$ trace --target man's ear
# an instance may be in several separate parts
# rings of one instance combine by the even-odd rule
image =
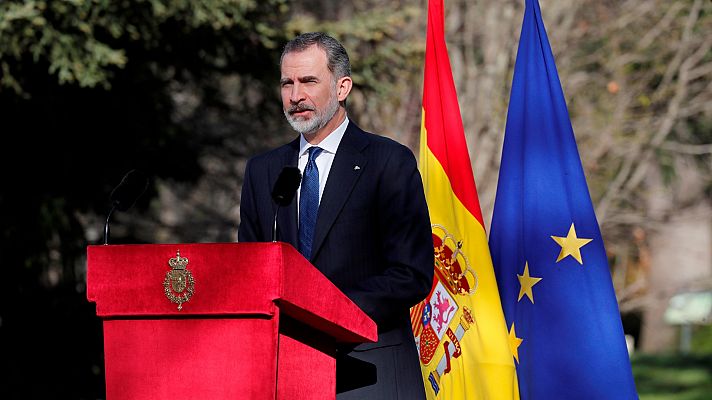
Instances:
[[[351,77],[346,76],[341,78],[337,82],[337,98],[339,102],[343,102],[349,94],[352,88],[353,83]]]

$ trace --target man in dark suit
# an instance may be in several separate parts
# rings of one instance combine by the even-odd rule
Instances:
[[[308,33],[299,36],[285,45],[281,61],[281,94],[285,116],[300,136],[290,143],[248,160],[242,189],[238,241],[271,241],[276,206],[271,197],[272,188],[283,166],[298,166],[304,174],[296,201],[281,210],[278,219],[278,240],[293,244],[305,257],[377,323],[379,335],[377,343],[366,343],[337,353],[337,399],[425,399],[423,383],[408,310],[427,295],[432,285],[434,260],[430,222],[422,185],[415,158],[409,149],[393,140],[363,131],[346,117],[345,101],[352,87],[348,55],[340,42],[322,33]]]

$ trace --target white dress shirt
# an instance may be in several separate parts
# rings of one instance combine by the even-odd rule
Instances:
[[[348,116],[342,123],[322,141],[317,146],[323,149],[315,160],[319,174],[319,201],[321,199],[330,170],[339,145],[349,122]],[[309,156],[308,150],[312,145],[306,141],[303,135],[300,135],[300,146],[298,162],[298,168],[303,175]],[[301,184],[297,194],[297,204],[299,204],[299,196],[301,189]],[[297,211],[300,209],[297,205]]]

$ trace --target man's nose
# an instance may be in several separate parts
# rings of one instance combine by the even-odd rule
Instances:
[[[292,84],[292,89],[290,93],[290,102],[293,104],[297,104],[305,100],[305,97],[302,84],[297,83]]]

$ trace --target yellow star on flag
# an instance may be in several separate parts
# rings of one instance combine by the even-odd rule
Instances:
[[[509,335],[508,337],[510,349],[516,361],[519,362],[518,357],[518,348],[521,344],[523,341],[523,339],[516,337],[516,335],[514,323],[512,323],[512,325],[509,331]]]
[[[534,303],[532,287],[544,278],[532,277],[529,275],[528,262],[525,262],[525,266],[524,271],[522,276],[517,274],[520,284],[520,290],[518,298],[518,302],[526,294],[532,303]]]
[[[570,255],[582,265],[583,263],[580,252],[580,248],[592,241],[592,239],[578,238],[576,234],[573,222],[566,237],[551,236],[551,238],[561,246],[561,251],[556,261],[557,262]]]

